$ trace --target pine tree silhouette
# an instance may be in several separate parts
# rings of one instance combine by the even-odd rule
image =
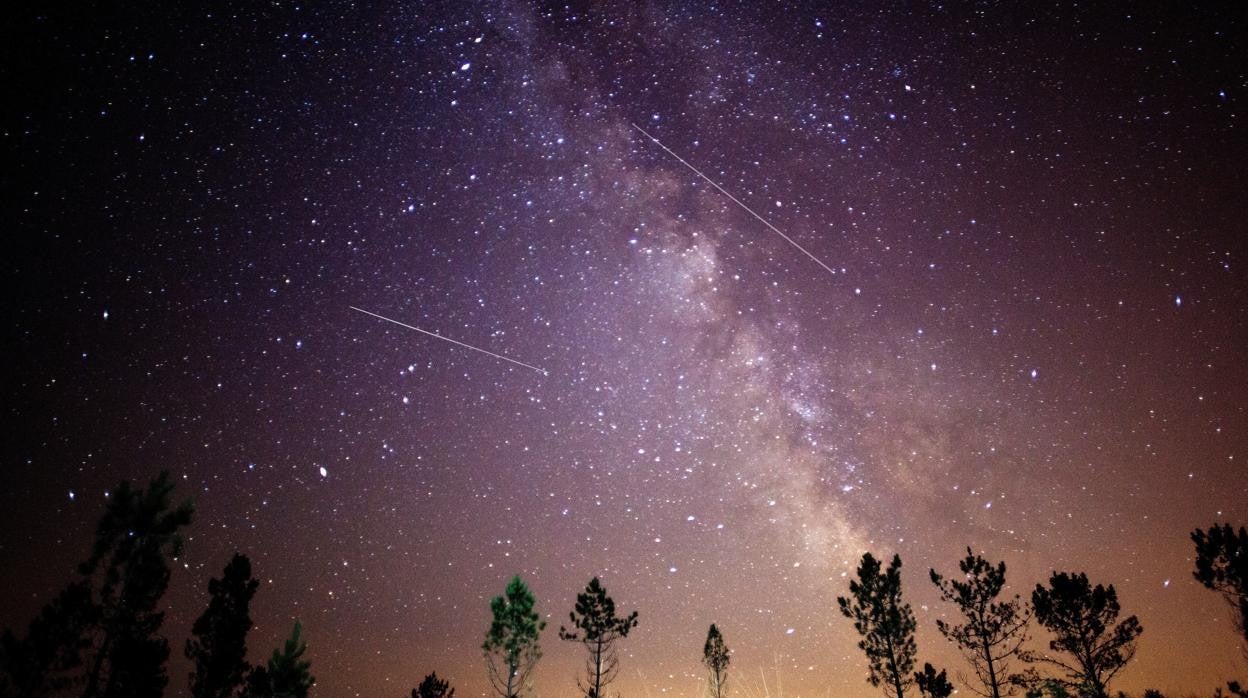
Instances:
[[[1245,643],[1243,651],[1248,658],[1248,530],[1241,526],[1237,533],[1229,524],[1215,525],[1206,531],[1198,529],[1191,534],[1196,550],[1194,577],[1204,586],[1220,593],[1236,612],[1237,627]]]
[[[536,598],[517,574],[508,584],[503,595],[492,599],[490,605],[492,616],[492,622],[482,646],[492,687],[502,698],[515,698],[527,687],[529,675],[542,655],[538,639],[546,624],[534,610]]]
[[[614,642],[627,636],[638,624],[636,611],[625,617],[616,617],[615,612],[615,603],[607,594],[598,577],[594,577],[587,585],[584,592],[577,595],[574,611],[568,614],[574,630],[569,630],[561,626],[559,630],[559,637],[564,640],[583,643],[589,654],[584,682],[578,679],[578,685],[588,698],[601,698],[605,687],[615,680],[618,673],[618,657]]]
[[[915,672],[914,678],[921,695],[927,698],[948,698],[954,692],[954,687],[947,679],[946,672],[942,669],[938,674],[930,663],[925,663],[923,672]]]
[[[43,608],[22,640],[7,630],[0,640],[0,664],[13,695],[32,696],[73,689],[85,698],[154,698],[162,695],[168,680],[165,668],[170,646],[159,634],[165,614],[157,608],[171,578],[170,560],[177,557],[181,549],[180,529],[191,523],[193,509],[189,501],[174,508],[171,501],[174,486],[168,472],[162,472],[144,489],[136,489],[128,482],[122,482],[108,499],[96,530],[91,556],[77,568],[77,578],[49,604]]]
[[[961,577],[947,580],[932,569],[930,573],[931,582],[939,589],[943,600],[956,604],[966,622],[956,626],[941,620],[936,621],[938,629],[943,636],[955,643],[971,665],[983,689],[974,686],[973,691],[987,698],[999,698],[1012,692],[1009,682],[1009,659],[1016,655],[1026,638],[1026,628],[1031,615],[1019,596],[1005,601],[997,601],[1005,585],[1006,564],[1001,562],[994,566],[968,548],[966,557],[958,563]]]
[[[13,696],[20,698],[63,692],[72,687],[81,688],[85,654],[91,647],[89,631],[99,623],[99,607],[94,603],[89,581],[79,580],[72,583],[47,605],[31,623],[25,638],[19,638],[7,629],[0,639],[0,696]]]
[[[168,641],[156,635],[163,622],[164,613],[155,609],[167,588],[171,573],[169,560],[180,555],[182,541],[178,531],[191,522],[193,509],[189,501],[171,510],[171,501],[174,485],[168,472],[163,470],[145,490],[136,490],[125,482],[115,491],[97,528],[95,545],[91,557],[79,567],[85,577],[102,576],[97,598],[100,609],[100,640],[87,674],[84,698],[99,698],[161,696],[168,681],[164,666],[169,654]]]
[[[708,668],[709,698],[727,698],[727,669],[730,662],[730,654],[721,633],[715,624],[710,624],[703,651],[703,664]]]
[[[291,637],[285,641],[282,648],[274,650],[266,666],[254,668],[248,677],[248,685],[245,694],[247,698],[307,698],[310,689],[315,683],[315,679],[310,673],[311,662],[302,658],[308,647],[301,639],[302,628],[300,622],[296,621],[293,626]]]
[[[449,686],[449,682],[437,679],[436,672],[433,672],[424,677],[418,688],[412,690],[411,694],[411,698],[454,698],[455,690]]]
[[[1062,671],[1064,675],[1054,680],[1086,698],[1107,698],[1109,681],[1134,657],[1137,640],[1143,629],[1134,615],[1117,622],[1121,610],[1114,586],[1091,585],[1086,575],[1054,572],[1047,587],[1037,585],[1031,597],[1036,619],[1055,636],[1049,643],[1049,649],[1058,655],[1025,651],[1019,654],[1025,661],[1052,666]],[[1037,676],[1033,672],[1029,677],[1032,684]]]
[[[884,685],[887,694],[895,698],[904,698],[906,689],[913,684],[912,672],[917,648],[914,637],[916,624],[911,606],[901,601],[900,557],[895,555],[888,569],[881,573],[881,564],[869,552],[864,554],[857,572],[858,579],[850,582],[850,597],[837,597],[842,614],[854,621],[854,626],[862,638],[858,645],[867,656],[869,669],[868,679],[872,686]]]
[[[244,685],[250,666],[247,661],[246,637],[253,625],[249,613],[250,602],[260,583],[252,578],[251,564],[247,556],[236,553],[226,566],[221,579],[211,579],[208,584],[210,600],[207,608],[194,624],[192,629],[193,637],[186,642],[185,656],[194,662],[194,669],[190,677],[191,695],[195,698],[230,698]]]

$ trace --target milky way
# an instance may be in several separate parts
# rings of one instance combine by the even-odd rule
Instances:
[[[169,468],[196,503],[196,521],[168,594],[173,694],[186,691],[180,645],[232,551],[248,553],[263,584],[254,603],[253,660],[302,619],[320,695],[401,696],[434,669],[467,697],[486,694],[480,648],[490,599],[520,572],[550,620],[534,685],[540,695],[572,695],[581,655],[553,632],[592,575],[641,623],[622,644],[622,694],[700,696],[702,638],[714,621],[733,650],[732,681],[742,695],[853,696],[872,694],[852,626],[835,608],[862,551],[902,555],[906,594],[917,610],[920,660],[963,669],[934,623],[953,614],[926,578],[929,566],[949,574],[967,546],[1008,563],[1013,592],[1024,594],[1058,568],[1111,584],[1145,628],[1138,656],[1116,687],[1207,692],[1245,670],[1226,605],[1192,579],[1189,530],[1223,520],[1248,525],[1245,231],[1245,12],[1182,8],[891,4],[788,5],[655,3],[543,8],[520,3],[135,6],[16,17],[4,31],[7,280],[5,454],[0,473],[0,569],[16,572],[0,598],[0,626],[23,626],[85,556],[106,489]],[[352,305],[526,364],[517,365],[352,311]],[[740,201],[741,207],[632,126],[636,124]]]

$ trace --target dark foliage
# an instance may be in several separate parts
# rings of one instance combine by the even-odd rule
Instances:
[[[626,637],[638,623],[638,613],[634,612],[625,617],[616,617],[614,601],[606,592],[599,579],[595,576],[587,585],[584,591],[577,595],[574,611],[568,614],[573,630],[560,626],[559,637],[564,640],[582,643],[588,651],[585,680],[578,679],[578,686],[588,698],[602,698],[604,688],[614,680],[618,673],[618,656],[615,646],[616,641]]]
[[[412,690],[411,694],[411,698],[454,698],[455,690],[451,688],[448,681],[438,679],[435,671],[424,677],[418,688]]]
[[[955,687],[947,680],[946,671],[942,670],[938,673],[930,663],[925,663],[923,671],[915,673],[914,678],[921,695],[930,698],[948,698],[953,692]]]
[[[715,624],[711,624],[704,644],[703,655],[703,664],[708,668],[709,692],[710,698],[727,698],[727,669],[730,662],[730,653],[719,630]]]
[[[514,698],[526,687],[529,675],[542,655],[537,638],[546,624],[534,610],[536,598],[517,574],[508,584],[503,595],[492,599],[490,605],[492,620],[482,647],[492,687],[503,698]]]
[[[895,555],[888,569],[882,572],[880,563],[869,552],[864,554],[857,572],[858,579],[850,582],[850,597],[837,597],[842,614],[854,621],[854,626],[862,638],[858,645],[867,656],[869,665],[868,681],[874,686],[884,685],[887,694],[895,698],[904,698],[905,691],[913,682],[911,675],[917,650],[914,635],[916,625],[912,608],[901,600],[900,556]]]
[[[275,649],[265,667],[258,667],[249,674],[245,694],[246,698],[306,698],[315,681],[310,672],[311,662],[302,658],[308,646],[301,640],[301,625],[297,620],[293,625],[291,637],[287,639],[281,649]]]
[[[1110,680],[1132,659],[1142,627],[1134,615],[1117,622],[1121,610],[1114,586],[1090,585],[1086,574],[1053,573],[1048,586],[1037,585],[1031,597],[1036,619],[1055,636],[1048,645],[1052,653],[1021,652],[1024,660],[1057,668],[1064,674],[1055,681],[1080,695],[1089,698],[1106,698]],[[1024,683],[1035,683],[1036,678],[1034,672],[1023,679]]]
[[[1237,532],[1228,524],[1212,526],[1208,531],[1198,529],[1191,534],[1196,550],[1194,578],[1205,586],[1220,593],[1236,612],[1237,627],[1245,643],[1244,652],[1248,657],[1248,530],[1241,526]]]
[[[196,698],[230,698],[243,686],[250,667],[246,659],[246,637],[253,625],[249,614],[250,602],[260,584],[252,577],[251,565],[248,557],[236,553],[224,569],[222,578],[209,580],[209,606],[193,625],[193,637],[186,643],[185,656],[194,662],[194,670],[190,677],[190,692]]]
[[[191,522],[193,508],[188,501],[174,508],[171,501],[174,485],[168,473],[163,471],[143,490],[123,481],[110,496],[96,530],[91,556],[77,568],[78,577],[32,621],[26,636],[20,639],[7,630],[0,642],[0,658],[7,690],[18,696],[31,696],[75,690],[85,698],[154,698],[162,695],[168,681],[165,666],[169,653],[168,641],[158,635],[165,615],[157,609],[171,577],[170,560],[177,557],[181,549],[180,530]]]
[[[92,647],[88,631],[98,626],[100,609],[94,602],[88,580],[79,580],[71,584],[33,620],[25,638],[19,638],[6,629],[0,640],[0,695],[24,697],[60,692],[82,684],[81,670],[84,666],[84,654]]]
[[[955,643],[971,665],[978,681],[973,691],[988,698],[999,698],[1013,694],[1013,687],[1009,682],[1009,660],[1017,654],[1026,638],[1026,629],[1031,614],[1018,596],[1002,601],[998,600],[1005,585],[1006,566],[1003,561],[994,566],[968,548],[966,557],[959,562],[960,578],[945,579],[934,570],[930,570],[930,578],[940,591],[943,600],[956,604],[965,621],[956,625],[940,620],[936,621],[938,629],[943,636]]]

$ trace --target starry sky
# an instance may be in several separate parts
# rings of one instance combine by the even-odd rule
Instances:
[[[252,659],[266,655],[297,617],[304,622],[320,696],[399,696],[434,669],[467,697],[486,694],[480,651],[491,597],[520,572],[551,623],[535,678],[540,695],[572,695],[581,649],[554,634],[591,575],[641,621],[622,647],[622,694],[700,696],[702,639],[714,621],[733,650],[732,679],[740,694],[849,697],[872,694],[851,624],[835,608],[862,551],[903,556],[903,580],[919,621],[919,659],[966,671],[934,623],[953,614],[926,578],[929,566],[949,574],[967,546],[1008,563],[1012,590],[1024,594],[1058,568],[1112,584],[1145,628],[1137,659],[1116,686],[1205,692],[1245,671],[1227,606],[1193,580],[1189,531],[1221,520],[1248,524],[1248,281],[1245,277],[1248,48],[1245,8],[1124,3],[650,3],[573,6],[518,3],[107,3],[21,10],[3,28],[5,204],[4,459],[0,469],[0,626],[23,626],[85,556],[107,489],[169,468],[198,513],[167,597],[173,695],[186,691],[181,645],[230,553],[248,553],[263,584],[253,604]],[[534,371],[351,310],[353,305],[543,369]],[[738,199],[738,205],[640,132],[635,123]]]

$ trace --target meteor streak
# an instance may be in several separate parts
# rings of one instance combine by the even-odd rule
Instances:
[[[533,370],[545,375],[549,375],[547,370],[462,342],[384,316],[376,313],[353,306],[348,307],[356,311],[439,339],[456,345],[482,353],[501,360]]]
[[[635,123],[630,122],[632,126],[685,166],[758,220],[794,247],[832,274],[837,274],[834,270],[814,255],[715,182]]]

